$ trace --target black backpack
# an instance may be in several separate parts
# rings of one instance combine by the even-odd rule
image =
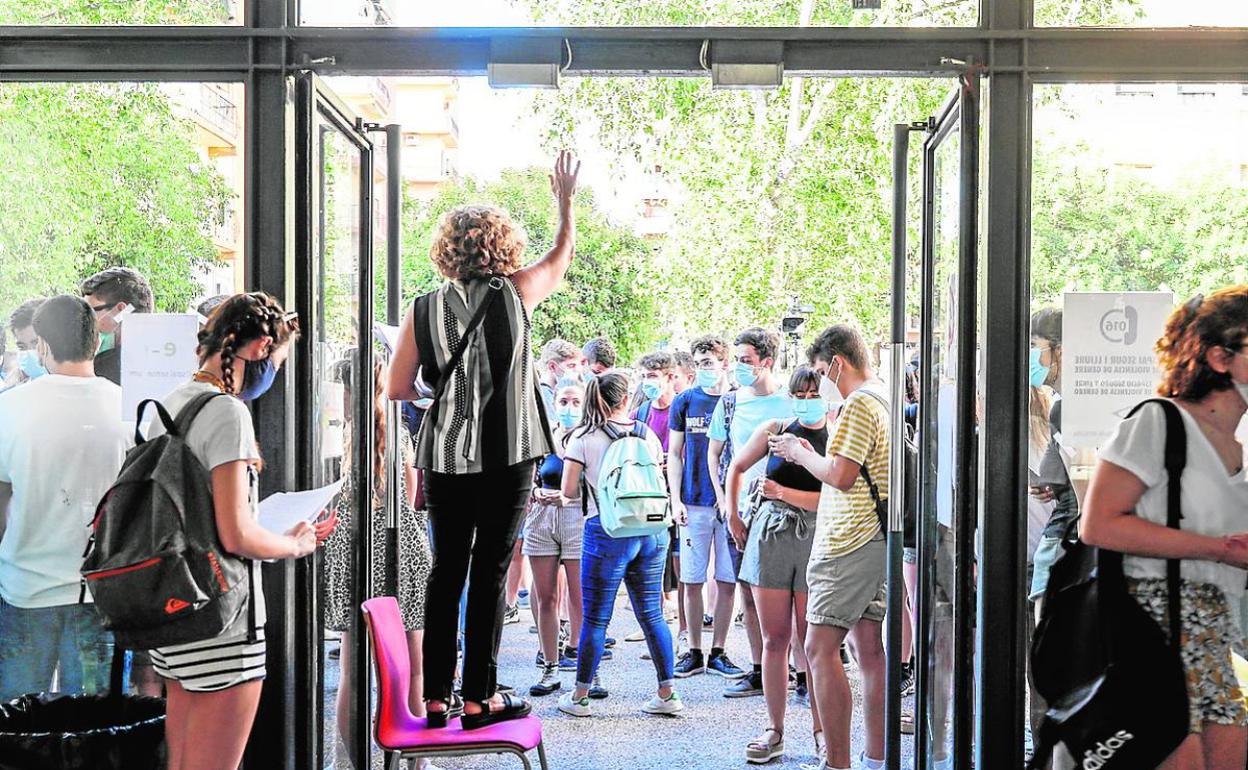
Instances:
[[[254,634],[254,604],[251,600],[251,562],[225,552],[218,537],[210,475],[183,440],[197,415],[211,399],[226,394],[208,393],[194,397],[180,412],[175,423],[161,403],[148,399],[139,404],[137,421],[140,425],[145,407],[153,403],[167,432],[148,441],[136,430],[136,445],[127,455],[118,477],[98,506],[82,569],[84,594],[89,589],[105,628],[113,632],[117,645],[138,650],[213,639],[246,619],[248,634]]]
[[[1179,560],[1167,560],[1169,636],[1126,590],[1122,553],[1090,547],[1068,533],[1063,542],[1064,552],[1054,563],[1030,651],[1035,687],[1048,704],[1030,769],[1044,767],[1056,743],[1064,743],[1078,766],[1110,770],[1143,770],[1156,767],[1180,745],[1190,730],[1185,668],[1180,656],[1181,609]],[[1165,465],[1169,481],[1167,526],[1179,530],[1181,515],[1181,477],[1186,461],[1186,432],[1178,407],[1166,400],[1151,399],[1136,406],[1127,417],[1134,415],[1145,403],[1159,403],[1166,418]]]

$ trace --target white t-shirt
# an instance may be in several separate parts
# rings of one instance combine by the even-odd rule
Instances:
[[[221,465],[240,460],[248,462],[249,506],[254,517],[258,517],[259,494],[258,473],[255,463],[261,459],[256,440],[250,412],[240,400],[231,396],[221,396],[208,402],[196,417],[186,437],[186,442],[192,453],[209,472]],[[220,392],[214,385],[191,381],[178,387],[161,401],[176,422],[182,408],[199,394]],[[251,575],[255,583],[254,597],[257,627],[262,627],[266,619],[266,610],[263,591],[260,585],[260,571],[254,560],[251,564]],[[150,422],[149,439],[164,434],[165,428],[158,416]]]
[[[595,430],[586,435],[582,435],[579,429],[573,431],[564,452],[564,459],[577,462],[584,466],[584,481],[595,492],[587,497],[588,519],[598,515],[595,499],[603,459],[611,443],[611,439],[604,429]],[[646,442],[652,452],[656,463],[662,463],[663,453],[661,443],[653,431],[646,427]],[[611,423],[621,434],[632,430],[634,422],[630,421],[626,423]]]
[[[7,524],[0,546],[0,596],[8,603],[21,608],[41,608],[77,603],[80,596],[80,571],[92,521],[100,500],[116,478],[134,438],[122,425],[121,388],[104,379],[48,374],[0,395],[0,480],[13,486]]]
[[[1196,420],[1180,406],[1187,436],[1187,463],[1182,475],[1181,507],[1183,516],[1180,524],[1184,530],[1210,536],[1219,536],[1248,531],[1248,478],[1243,471],[1233,476],[1228,475],[1217,451],[1205,436]],[[1165,527],[1167,519],[1168,477],[1164,466],[1165,418],[1161,406],[1148,404],[1132,417],[1121,422],[1111,440],[1100,449],[1099,458],[1126,469],[1148,486],[1136,507],[1136,515]],[[1181,567],[1181,576],[1189,581],[1214,584],[1222,588],[1231,607],[1236,608],[1245,589],[1246,571],[1228,565],[1205,560],[1183,560]],[[1124,574],[1138,578],[1165,578],[1166,559],[1124,556]]]

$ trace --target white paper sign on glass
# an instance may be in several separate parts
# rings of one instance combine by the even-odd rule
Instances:
[[[277,492],[262,500],[259,506],[259,524],[273,533],[283,534],[302,521],[313,521],[328,507],[341,490],[345,482],[345,477],[327,486],[301,492]]]
[[[196,349],[198,343],[199,319],[198,314],[147,314],[137,313],[127,316],[124,326],[124,342],[121,346],[121,385],[123,393],[123,415],[130,419],[143,399],[162,399],[178,386],[186,382],[198,368]]]
[[[1061,381],[1062,400],[1062,438],[1066,447],[1095,449],[1108,440],[1123,417],[1139,402],[1154,395],[1161,375],[1153,348],[1164,330],[1165,322],[1174,306],[1174,295],[1169,292],[1067,292],[1063,298],[1063,333]]]

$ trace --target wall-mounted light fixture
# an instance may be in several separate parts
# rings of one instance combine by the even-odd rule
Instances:
[[[782,41],[759,41],[715,40],[703,45],[703,67],[710,70],[712,77],[712,87],[716,89],[767,89],[778,88],[782,85],[784,69],[784,45]],[[709,47],[709,67],[707,60]]]
[[[493,88],[558,88],[561,72],[571,64],[571,46],[565,38],[498,38],[490,40],[490,54],[487,69],[489,85]],[[568,58],[565,64],[565,50]]]

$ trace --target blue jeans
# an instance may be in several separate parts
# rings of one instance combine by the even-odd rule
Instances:
[[[5,701],[23,694],[50,691],[54,672],[59,669],[58,691],[65,693],[103,693],[108,689],[112,650],[112,635],[103,629],[101,621],[92,604],[72,604],[44,608],[22,609],[0,600],[0,701]]]
[[[607,629],[621,581],[625,583],[634,612],[643,630],[660,687],[673,684],[673,646],[670,630],[663,619],[662,604],[663,578],[670,538],[667,529],[653,535],[618,538],[608,536],[596,516],[585,520],[582,546],[581,575],[583,618],[577,661],[577,687],[589,688],[602,657]]]

